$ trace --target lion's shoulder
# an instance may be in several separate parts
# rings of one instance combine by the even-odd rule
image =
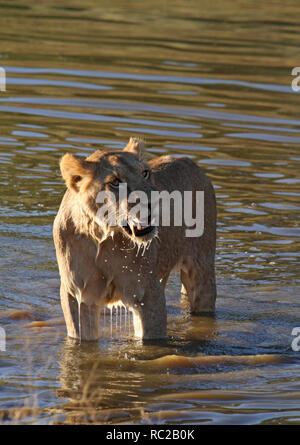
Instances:
[[[186,167],[199,169],[198,165],[192,160],[190,158],[182,156],[183,157],[177,157],[175,158],[169,155],[165,155],[167,156],[162,156],[151,160],[149,163],[150,164],[153,171],[155,171],[164,170],[170,168],[171,166],[173,170],[179,168],[186,168]]]
[[[188,157],[179,157],[163,156],[150,161],[150,164],[152,171],[153,182],[159,189],[164,188],[167,190],[176,190],[174,189],[183,190],[193,189],[197,186],[199,190],[208,186],[210,182],[209,179],[199,165]]]
[[[175,158],[171,156],[164,156],[151,160],[149,163],[154,174],[160,176],[162,175],[170,177],[176,177],[178,176],[182,177],[186,176],[187,178],[191,176],[198,175],[202,176],[204,173],[200,167],[191,159],[187,157],[177,157]]]

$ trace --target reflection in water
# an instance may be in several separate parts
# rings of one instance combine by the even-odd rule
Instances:
[[[155,1],[124,4],[118,1],[100,5],[94,0],[63,2],[55,0],[48,4],[20,1],[17,7],[0,4],[2,44],[0,63],[6,70],[7,92],[0,92],[1,129],[0,134],[0,276],[1,326],[6,329],[7,350],[0,355],[2,422],[195,423],[299,423],[299,357],[291,348],[293,327],[300,325],[299,315],[299,210],[300,206],[299,151],[300,134],[299,97],[291,88],[291,69],[299,64],[297,57],[299,45],[299,5],[292,0],[283,3],[254,2],[251,7],[238,0],[212,9],[208,2],[192,0],[188,9],[185,2],[174,0],[171,9]],[[172,275],[167,287],[168,342],[144,344],[132,340],[113,312],[111,330],[108,312],[102,339],[95,345],[74,344],[66,339],[59,300],[59,282],[52,237],[52,223],[64,191],[58,168],[59,159],[66,152],[87,155],[97,149],[121,149],[132,134],[145,136],[149,157],[167,154],[190,157],[200,164],[215,185],[218,207],[218,235],[217,258],[218,299],[216,317],[192,317],[185,301],[180,299],[179,277]]]
[[[200,355],[192,358],[175,355],[167,355],[154,359],[149,358],[153,348],[141,345],[141,352],[143,357],[146,352],[149,357],[137,360],[133,357],[137,351],[136,345],[123,348],[124,356],[118,358],[117,362],[96,344],[84,344],[79,348],[75,341],[68,339],[62,349],[60,355],[60,388],[56,394],[69,400],[62,410],[66,414],[65,423],[105,422],[133,422],[137,421],[146,422],[149,415],[145,400],[141,400],[140,395],[153,385],[158,387],[163,395],[156,391],[152,403],[156,403],[156,409],[161,410],[159,417],[163,423],[171,419],[165,409],[165,400],[174,400],[173,410],[185,407],[185,403],[198,402],[198,409],[202,409],[201,404],[207,399],[211,400],[236,400],[242,398],[235,394],[228,393],[226,397],[221,393],[215,393],[212,399],[209,391],[200,391],[196,389],[190,393],[183,392],[179,395],[163,391],[167,389],[165,375],[167,372],[168,380],[175,381],[178,374],[183,378],[187,375],[199,374],[200,378],[208,375],[215,376],[220,384],[220,374],[226,375],[234,373],[244,376],[254,367],[270,364],[277,364],[283,361],[279,356],[269,354],[252,356],[214,356]],[[160,353],[172,347],[160,345]],[[238,370],[246,366],[246,372]],[[179,413],[174,411],[173,415],[178,417]],[[194,419],[188,415],[186,419]]]

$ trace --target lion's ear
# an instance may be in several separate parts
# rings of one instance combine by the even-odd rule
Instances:
[[[94,167],[93,163],[86,161],[83,157],[77,156],[70,154],[65,154],[62,158],[60,162],[60,168],[62,176],[68,188],[72,189],[77,192],[79,191],[80,185],[85,179],[92,179],[94,172]]]
[[[141,139],[133,138],[132,136],[123,151],[131,152],[132,153],[137,156],[139,160],[143,160],[144,145],[143,141]]]

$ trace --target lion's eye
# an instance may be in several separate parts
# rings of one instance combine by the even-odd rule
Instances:
[[[144,170],[142,174],[143,174],[143,175],[146,179],[149,178],[150,174],[150,171],[148,170]]]
[[[117,178],[115,178],[108,184],[113,187],[118,187],[121,181]]]
[[[74,183],[77,183],[81,181],[82,179],[82,177],[80,176],[74,176],[73,179]]]

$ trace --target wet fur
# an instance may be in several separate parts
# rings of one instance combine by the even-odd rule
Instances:
[[[214,312],[216,295],[214,262],[216,235],[216,208],[214,191],[209,179],[195,163],[187,158],[174,159],[168,156],[157,158],[146,164],[143,160],[143,143],[133,137],[123,151],[103,152],[98,151],[85,159],[68,154],[62,158],[60,166],[67,189],[54,223],[53,233],[61,280],[61,301],[69,336],[86,340],[96,340],[99,336],[100,308],[119,299],[133,311],[135,335],[142,338],[162,338],[166,336],[166,305],[164,291],[170,272],[175,269],[180,270],[183,291],[189,300],[192,313]],[[106,180],[117,169],[132,190],[141,190],[150,195],[151,190],[166,190],[170,192],[174,190],[204,190],[205,202],[205,227],[203,235],[198,238],[185,238],[185,226],[159,227],[156,232],[142,240],[129,235],[122,227],[111,228],[101,224],[95,217],[97,210],[95,199],[99,191],[104,189]],[[143,168],[150,168],[152,172],[148,182],[140,174]]]

